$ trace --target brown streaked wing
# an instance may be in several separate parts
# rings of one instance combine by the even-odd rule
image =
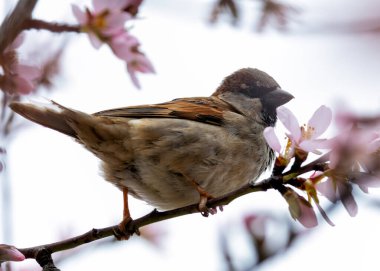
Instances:
[[[168,118],[187,119],[219,126],[223,124],[224,120],[223,116],[223,112],[228,111],[239,113],[237,110],[227,103],[215,97],[197,97],[195,98],[183,98],[160,104],[135,106],[113,109],[94,113],[95,116],[117,117],[134,118]]]

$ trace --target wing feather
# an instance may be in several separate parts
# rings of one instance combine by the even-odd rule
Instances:
[[[188,98],[176,99],[172,101],[160,104],[150,105],[133,106],[108,110],[98,112],[93,115],[98,116],[109,117],[142,118],[173,118],[186,119],[200,122],[220,126],[224,123],[224,111],[231,111],[239,113],[236,109],[229,104],[215,97],[198,97],[196,98]]]

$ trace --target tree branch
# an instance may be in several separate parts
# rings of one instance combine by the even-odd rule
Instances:
[[[293,170],[292,169],[282,174],[283,175],[285,179],[289,176],[292,177],[296,176],[312,171],[319,171],[317,170],[323,171],[327,165],[327,163],[325,162],[329,161],[330,152],[324,154],[317,159],[304,166],[300,167],[299,169]],[[294,176],[291,175],[295,174],[294,175]]]
[[[81,235],[57,242],[28,248],[18,249],[26,258],[31,258],[36,259],[43,252],[49,251],[50,254],[60,251],[70,249],[101,239],[112,236],[119,230],[119,225],[112,226],[100,229],[93,229]],[[246,194],[254,192],[265,191],[273,188],[274,183],[277,183],[278,178],[270,177],[259,183],[252,184],[248,184],[237,190],[221,197],[209,200],[207,206],[211,208],[228,204],[235,199]],[[150,213],[133,221],[134,225],[138,228],[157,222],[185,215],[199,212],[197,204],[187,206],[172,210],[160,212],[155,209]]]
[[[260,182],[253,183],[249,183],[239,189],[220,197],[209,200],[206,207],[213,208],[220,206],[227,205],[237,198],[250,193],[264,191],[271,189],[278,189],[283,188],[283,176],[295,174],[298,175],[317,168],[326,161],[328,156],[327,154],[295,171],[290,170],[284,174],[279,172],[277,177],[276,173],[278,168],[274,167],[272,176]],[[119,231],[119,225],[116,225],[99,229],[93,229],[81,235],[77,236],[62,241],[28,248],[17,249],[27,258],[31,258],[35,259],[39,258],[41,253],[46,254],[46,250],[51,254],[56,252],[70,249],[101,239],[112,236],[116,236]],[[138,228],[161,221],[169,219],[199,212],[197,203],[187,206],[167,211],[158,211],[155,209],[150,213],[133,221],[133,227]]]
[[[51,32],[59,33],[64,32],[72,32],[79,33],[80,31],[80,26],[78,25],[70,25],[66,24],[52,23],[41,20],[35,19],[29,19],[24,21],[23,28],[26,30],[34,29],[39,30],[47,30]]]
[[[230,193],[220,197],[212,199],[207,202],[207,207],[210,208],[227,205],[235,199],[244,195],[255,192],[266,191],[270,189],[274,189],[279,191],[284,196],[285,192],[289,190],[283,183],[291,184],[288,181],[303,173],[325,167],[328,155],[329,154],[325,154],[318,159],[304,166],[298,167],[283,173],[284,168],[280,166],[274,166],[271,177],[260,182],[250,183]],[[25,257],[34,259],[46,270],[51,270],[60,271],[55,266],[51,257],[53,253],[74,248],[94,241],[113,236],[119,238],[120,236],[120,228],[119,224],[108,227],[99,229],[93,229],[85,233],[62,241],[33,247],[18,249]],[[126,226],[126,231],[132,234],[141,227],[161,221],[169,219],[199,212],[198,204],[191,205],[167,211],[158,211],[155,209],[150,213],[133,221]]]
[[[13,11],[6,17],[0,27],[0,52],[3,52],[8,45],[12,43],[19,33],[23,30],[24,22],[30,18],[34,8],[37,3],[37,0],[20,0],[17,4]]]

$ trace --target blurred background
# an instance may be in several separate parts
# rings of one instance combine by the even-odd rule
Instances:
[[[375,0],[293,1],[227,0],[159,1],[145,0],[129,30],[141,41],[141,49],[152,62],[156,70],[156,75],[138,75],[142,86],[140,91],[132,85],[123,62],[115,58],[106,45],[95,51],[85,34],[52,34],[45,31],[29,31],[22,49],[21,59],[31,59],[36,66],[64,45],[59,64],[59,73],[54,77],[50,88],[43,88],[27,99],[34,100],[52,99],[63,105],[89,113],[122,106],[162,102],[180,97],[209,96],[225,76],[243,67],[256,67],[272,75],[282,88],[292,93],[296,98],[287,105],[298,117],[302,125],[322,103],[336,110],[340,108],[350,108],[356,112],[370,115],[380,112],[380,3]],[[286,203],[278,193],[272,191],[247,195],[236,200],[224,208],[224,212],[207,218],[194,214],[155,224],[142,229],[142,238],[134,237],[126,242],[100,241],[57,255],[61,270],[191,270],[344,270],[376,270],[380,235],[378,228],[380,221],[380,192],[372,189],[369,195],[359,196],[359,215],[352,219],[340,205],[330,208],[327,201],[322,204],[330,209],[329,215],[337,226],[331,227],[321,219],[318,228],[307,230],[291,220]],[[21,248],[53,242],[83,233],[91,229],[114,225],[122,219],[122,193],[101,178],[96,158],[68,137],[34,124],[18,119],[22,127],[3,143],[7,150],[6,169],[0,177],[9,181],[8,199],[2,194],[0,243],[10,243]],[[33,17],[51,21],[75,23],[71,10],[72,1],[57,1],[39,0]],[[133,199],[131,205],[132,216],[137,218],[151,211],[152,207]],[[40,270],[34,261],[13,264],[13,270]],[[0,9],[4,18],[16,1],[0,1]],[[90,5],[90,1],[74,1],[80,5]],[[331,135],[335,132],[333,126],[325,136]]]

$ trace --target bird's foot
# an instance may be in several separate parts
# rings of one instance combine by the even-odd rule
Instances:
[[[211,199],[215,198],[204,190],[199,187],[197,189],[200,195],[200,200],[198,206],[199,211],[201,212],[202,216],[207,217],[208,217],[210,213],[212,215],[217,214],[218,209],[218,207],[220,211],[223,211],[223,206],[215,207],[210,207],[212,208],[207,207],[207,203],[209,199]]]
[[[195,188],[199,194],[200,198],[198,206],[198,210],[201,212],[202,216],[207,217],[209,216],[209,214],[213,215],[217,213],[218,209],[218,207],[220,211],[224,211],[222,206],[209,208],[208,206],[207,208],[207,203],[209,199],[213,199],[214,197],[210,194],[200,185],[196,181],[185,175],[184,175],[187,179]]]
[[[138,226],[136,225],[134,220],[129,216],[130,217],[126,217],[121,221],[116,229],[114,229],[114,236],[115,236],[117,240],[128,240],[133,234],[140,235],[140,232]]]

